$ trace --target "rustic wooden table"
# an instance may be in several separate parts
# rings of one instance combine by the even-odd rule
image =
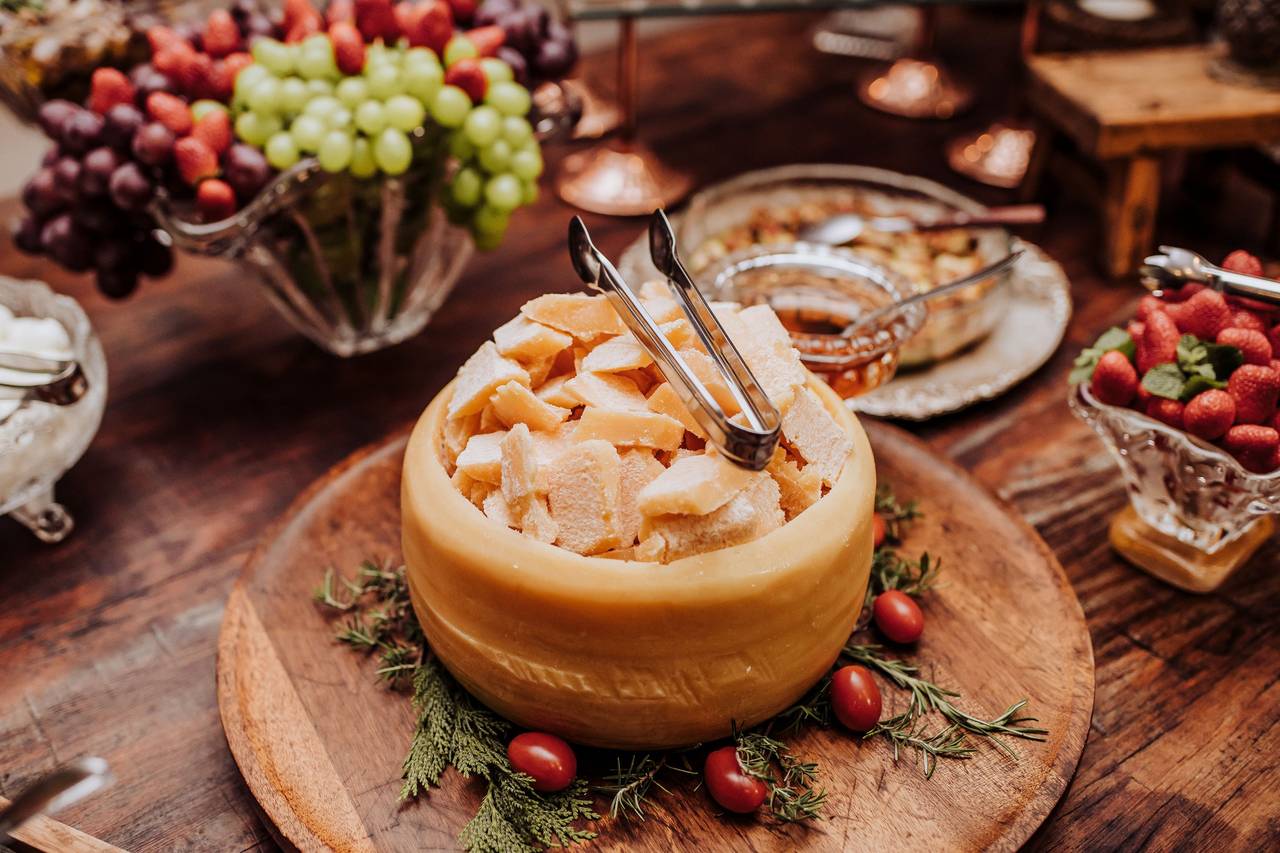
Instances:
[[[518,217],[502,250],[476,258],[452,298],[423,336],[392,350],[346,362],[325,355],[280,322],[249,282],[221,263],[183,260],[171,280],[148,284],[126,305],[108,305],[87,282],[0,246],[0,272],[42,278],[81,299],[100,331],[112,370],[110,400],[98,440],[60,487],[79,529],[60,547],[42,546],[14,523],[0,520],[0,673],[0,796],[10,796],[36,775],[80,754],[105,755],[120,783],[60,816],[70,824],[126,849],[243,851],[275,847],[227,750],[214,699],[214,645],[227,593],[258,535],[309,483],[352,451],[409,422],[501,319],[534,294],[575,287],[563,247],[568,208],[548,197]],[[1073,784],[1031,846],[1046,848],[1275,848],[1280,777],[1272,768],[1280,741],[1280,550],[1273,542],[1218,593],[1199,597],[1178,592],[1119,562],[1106,544],[1105,521],[1125,503],[1116,470],[1097,439],[1067,412],[1065,378],[1074,352],[1134,307],[1136,287],[1106,285],[1092,264],[1099,228],[1087,211],[1059,203],[1035,239],[1061,262],[1073,280],[1077,312],[1064,347],[1036,376],[1000,400],[912,429],[1026,514],[1065,565],[1089,620],[1098,671],[1091,735]],[[852,64],[811,52],[805,15],[715,19],[643,47],[644,131],[661,151],[704,183],[747,169],[798,161],[856,162],[930,175],[999,202],[945,172],[941,146],[962,124],[912,122],[869,113],[852,98]],[[945,15],[942,42],[956,45],[954,63],[979,78],[981,97],[974,127],[1011,107],[1017,19],[1012,13],[983,11]],[[1189,240],[1213,256],[1236,242],[1197,223],[1228,221],[1241,202],[1228,200],[1219,219],[1203,205],[1170,210],[1160,239]],[[639,231],[636,222],[587,217],[604,250],[617,254]],[[611,67],[607,58],[587,64],[592,77],[608,82]]]

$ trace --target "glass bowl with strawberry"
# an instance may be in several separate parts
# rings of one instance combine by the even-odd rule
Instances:
[[[1275,530],[1271,516],[1280,511],[1280,306],[1223,294],[1202,284],[1190,283],[1178,290],[1145,296],[1127,327],[1110,329],[1076,359],[1070,406],[1103,440],[1119,464],[1131,502],[1110,524],[1112,546],[1131,562],[1174,585],[1200,593],[1217,588],[1261,546]],[[1224,261],[1223,268],[1260,277],[1263,268],[1256,258],[1238,250]]]
[[[153,27],[147,31],[149,60],[130,69],[97,68],[84,106],[56,100],[42,106],[39,122],[57,146],[23,192],[28,214],[14,232],[19,248],[45,254],[74,271],[94,269],[101,289],[110,296],[127,296],[142,275],[164,275],[171,264],[168,247],[239,261],[257,274],[274,306],[299,330],[332,353],[348,356],[396,344],[421,330],[455,284],[474,248],[491,249],[500,244],[512,212],[536,198],[543,157],[529,117],[532,104],[525,82],[554,65],[539,59],[536,38],[562,39],[545,15],[513,16],[515,0],[502,0],[504,20],[521,29],[510,44],[505,23],[479,26],[475,0],[332,0],[323,12],[306,0],[287,0],[267,31],[242,5],[215,9],[198,28]]]

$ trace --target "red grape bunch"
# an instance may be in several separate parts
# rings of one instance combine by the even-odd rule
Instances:
[[[543,80],[558,79],[566,75],[572,69],[578,58],[578,51],[572,32],[567,25],[551,16],[545,6],[535,0],[485,0],[475,12],[474,23],[479,27],[496,25],[502,27],[506,36],[505,43],[498,50],[496,56],[511,65],[519,82],[526,85]]]

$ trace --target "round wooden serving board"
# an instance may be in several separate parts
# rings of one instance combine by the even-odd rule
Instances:
[[[935,681],[963,692],[963,708],[989,717],[1023,696],[1049,734],[1046,743],[1013,741],[1017,762],[984,745],[972,760],[946,762],[926,781],[908,754],[896,765],[882,740],[862,742],[837,729],[809,729],[790,741],[797,754],[820,763],[828,798],[824,821],[803,825],[722,816],[693,785],[679,785],[658,800],[644,823],[600,823],[596,849],[652,850],[762,850],[1015,849],[1028,839],[1053,808],[1074,773],[1090,723],[1094,686],[1092,648],[1080,606],[1055,557],[1032,529],[961,471],[900,430],[868,421],[880,479],[904,498],[917,498],[925,516],[912,527],[903,550],[912,556],[924,551],[942,559],[942,585],[926,597],[927,631],[915,654]],[[400,768],[415,722],[408,697],[376,684],[371,662],[332,640],[337,623],[309,600],[327,566],[348,574],[366,557],[398,558],[400,466],[405,442],[403,435],[356,454],[310,488],[263,539],[231,594],[218,643],[218,700],[228,743],[251,790],[284,837],[304,849],[407,851],[456,849],[456,833],[474,813],[483,789],[450,770],[441,788],[415,803],[399,803]]]

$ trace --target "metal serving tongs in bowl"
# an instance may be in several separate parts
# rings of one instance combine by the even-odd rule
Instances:
[[[634,290],[624,280],[612,263],[593,245],[583,220],[575,216],[569,225],[568,246],[574,269],[587,286],[605,293],[619,315],[651,356],[693,417],[706,432],[709,440],[727,459],[744,468],[757,471],[765,469],[780,439],[781,417],[731,341],[705,299],[679,260],[673,230],[663,210],[656,210],[651,219],[649,229],[650,256],[655,267],[666,276],[669,287],[738,404],[746,424],[732,420],[667,339]]]
[[[22,399],[62,406],[70,405],[81,399],[88,390],[88,382],[78,361],[53,359],[16,352],[0,350],[0,369],[16,372],[31,376],[31,382],[10,382],[0,378],[0,388],[24,391]]]
[[[1202,283],[1225,294],[1249,298],[1264,302],[1280,305],[1280,281],[1231,271],[1213,264],[1197,253],[1178,247],[1160,246],[1160,254],[1147,257],[1140,269],[1143,283],[1151,290],[1160,290],[1166,287],[1177,289],[1191,282]]]

